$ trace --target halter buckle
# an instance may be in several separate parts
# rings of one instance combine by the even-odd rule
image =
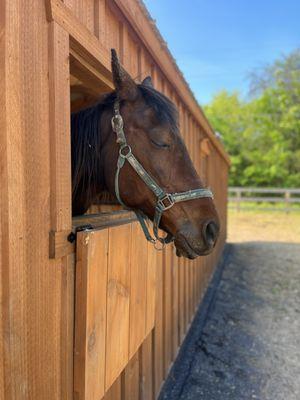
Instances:
[[[159,251],[163,251],[165,249],[166,243],[159,240],[155,240],[153,244],[155,249],[155,250]]]
[[[175,203],[171,194],[167,193],[165,196],[160,199],[158,199],[156,207],[161,211],[165,211],[171,208]]]
[[[112,117],[111,122],[111,123],[113,130],[113,131],[117,133],[119,130],[123,128],[123,119],[121,115],[120,114],[116,114]]]

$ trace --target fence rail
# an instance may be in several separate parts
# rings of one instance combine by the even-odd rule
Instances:
[[[300,206],[299,208],[292,207],[292,204],[300,203],[300,189],[278,188],[262,188],[240,187],[228,187],[229,199],[229,208],[233,208],[237,210],[248,209],[276,210],[284,211],[288,212],[296,210],[300,210]],[[270,203],[271,205],[276,203],[279,204],[281,203],[285,206],[281,208],[272,206],[263,207],[259,207],[258,204],[247,206],[243,206],[242,203]],[[266,196],[258,196],[261,194]]]

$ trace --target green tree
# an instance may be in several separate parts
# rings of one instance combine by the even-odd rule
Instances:
[[[205,111],[215,130],[221,133],[226,148],[231,156],[232,163],[230,179],[230,185],[255,186],[277,186],[300,187],[300,182],[300,49],[287,56],[282,58],[258,73],[251,74],[251,99],[247,101],[242,101],[237,93],[220,92],[215,96],[210,104],[205,107]]]

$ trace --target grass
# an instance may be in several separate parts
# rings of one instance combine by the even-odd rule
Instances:
[[[285,211],[287,205],[283,202],[279,203],[261,202],[240,202],[240,208],[241,210],[245,210],[252,209],[258,211],[270,211],[271,208],[272,210],[273,211]],[[287,206],[294,212],[295,211],[300,213],[300,203],[291,203]],[[228,206],[229,206],[230,209],[237,209],[237,204],[234,202],[229,202]]]
[[[260,241],[282,242],[293,243],[300,243],[300,211],[295,211],[288,213],[280,211],[246,210],[238,211],[229,209],[228,214],[228,242]]]

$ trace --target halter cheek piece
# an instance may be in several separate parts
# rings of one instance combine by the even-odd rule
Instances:
[[[196,189],[178,193],[166,193],[147,172],[132,153],[131,147],[128,145],[123,128],[123,120],[120,114],[120,105],[117,99],[114,104],[114,115],[111,121],[113,131],[116,133],[117,137],[116,143],[120,146],[117,164],[117,168],[115,176],[115,194],[120,204],[127,208],[128,208],[121,198],[119,188],[119,176],[121,168],[124,166],[126,159],[132,167],[144,182],[150,190],[154,193],[157,198],[153,222],[153,233],[155,238],[152,237],[146,224],[145,220],[147,217],[140,211],[134,211],[140,223],[147,240],[155,244],[159,241],[164,247],[164,245],[173,241],[174,237],[169,232],[165,238],[159,236],[158,231],[160,222],[163,212],[171,208],[176,203],[199,198],[213,198],[212,192],[208,189]]]

